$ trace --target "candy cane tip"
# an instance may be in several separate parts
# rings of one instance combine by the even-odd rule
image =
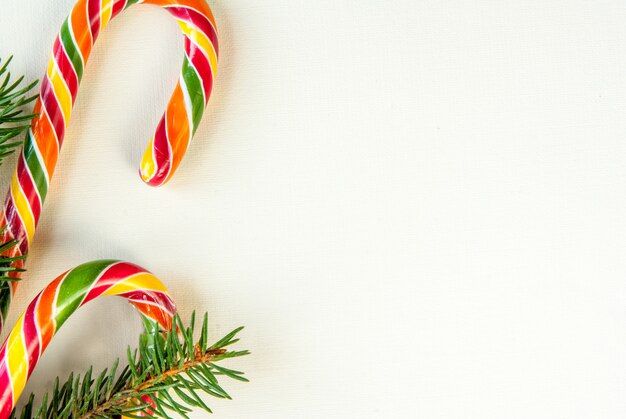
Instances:
[[[142,170],[140,168],[139,173],[139,175],[142,181],[147,185],[153,187],[159,187],[164,185],[169,180],[166,178],[162,178],[158,176],[147,174]]]
[[[153,152],[153,140],[151,140],[150,144],[147,148],[144,154],[140,165],[139,174],[143,182],[149,186],[158,187],[164,185],[169,178],[163,174],[164,170],[158,165]]]

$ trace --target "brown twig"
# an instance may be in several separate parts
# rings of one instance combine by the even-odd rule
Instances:
[[[82,415],[79,419],[89,419],[102,417],[108,411],[116,407],[120,407],[127,406],[131,404],[144,403],[137,394],[142,392],[164,381],[173,376],[181,374],[197,365],[211,363],[217,357],[227,353],[226,349],[211,349],[203,353],[197,345],[194,352],[194,359],[187,361],[180,367],[165,371],[157,376],[149,378],[143,382],[131,388],[126,389],[119,393],[112,395],[107,401]],[[130,393],[125,396],[120,397],[123,393]]]

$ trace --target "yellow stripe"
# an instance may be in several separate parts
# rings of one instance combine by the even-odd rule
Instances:
[[[209,60],[214,80],[217,72],[217,55],[214,48],[212,44],[205,34],[198,30],[192,25],[180,20],[178,22],[180,27],[185,34],[195,43],[202,49],[204,50],[209,58]]]
[[[29,244],[31,243],[34,235],[35,227],[35,223],[34,218],[27,200],[20,186],[19,185],[16,173],[13,177],[11,185],[11,193],[17,210],[24,225],[27,235]]]
[[[144,181],[149,181],[155,175],[156,169],[156,162],[153,155],[153,146],[154,138],[152,138],[142,158],[140,169],[141,176]]]
[[[111,18],[112,12],[112,10],[113,0],[102,0],[101,13],[101,30],[108,24]]]
[[[28,363],[26,353],[26,348],[23,341],[22,331],[24,320],[24,316],[22,315],[8,338],[7,351],[8,365],[9,373],[11,377],[13,390],[13,398],[16,402],[23,390],[26,384],[28,371]]]
[[[55,97],[57,98],[63,113],[65,122],[67,124],[71,115],[72,107],[72,100],[71,95],[60,73],[57,68],[53,59],[50,59],[48,67],[47,74],[53,86]]]
[[[157,291],[168,292],[167,288],[163,284],[160,280],[153,275],[148,273],[139,273],[141,274],[134,275],[115,285],[102,294],[108,296],[117,295],[141,289]]]

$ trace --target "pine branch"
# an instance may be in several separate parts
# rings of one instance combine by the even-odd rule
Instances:
[[[22,272],[26,269],[21,268],[22,264],[18,262],[26,258],[26,255],[12,256],[14,257],[6,256],[8,252],[15,248],[18,244],[18,240],[10,240],[0,244],[0,322],[7,318],[8,310],[10,305],[11,287],[10,281],[17,281],[21,279],[19,276],[8,276],[12,272]],[[7,227],[6,225],[0,229],[0,237],[2,237]]]
[[[38,96],[28,94],[37,84],[36,80],[27,86],[23,86],[24,77],[19,77],[16,81],[12,81],[9,66],[12,56],[3,62],[0,58],[0,163],[17,148],[22,145],[23,141],[14,139],[29,129],[34,114],[23,114],[23,107],[35,100]],[[8,276],[8,272],[21,272],[24,270],[14,266],[14,262],[25,258],[25,256],[10,257],[0,256],[0,289],[9,287],[7,281],[20,279]],[[18,244],[16,240],[0,243],[0,255],[4,255]],[[1,317],[5,317],[7,304],[0,300]],[[5,231],[6,226],[0,229],[0,236]]]
[[[14,262],[25,259],[25,255],[10,257],[3,256],[9,251],[17,246],[18,242],[17,240],[11,240],[0,244],[0,288],[8,285],[7,281],[21,280],[19,278],[7,276],[9,272],[24,272],[25,270],[21,268],[15,267]],[[7,227],[6,225],[0,229],[0,237],[5,231]]]
[[[9,57],[3,64],[0,59],[0,162],[22,144],[22,141],[12,141],[12,140],[29,129],[31,120],[36,116],[31,114],[23,114],[22,108],[26,105],[34,101],[38,96],[28,94],[35,87],[37,80],[23,87],[23,75],[13,82],[11,79],[11,73],[7,69],[13,57]]]
[[[248,355],[249,351],[230,351],[225,348],[239,341],[236,336],[243,328],[238,328],[214,344],[209,346],[207,342],[208,316],[205,314],[199,338],[194,337],[195,313],[188,327],[183,326],[180,317],[174,316],[175,331],[150,333],[142,335],[138,349],[134,351],[128,350],[128,365],[118,374],[118,361],[95,377],[91,367],[83,377],[71,375],[62,386],[57,379],[50,396],[46,393],[39,408],[35,411],[33,394],[19,416],[20,419],[97,419],[127,417],[138,417],[171,418],[168,413],[174,412],[185,418],[195,407],[213,413],[202,399],[200,393],[220,398],[231,398],[218,382],[218,377],[224,376],[241,381],[248,381],[241,372],[229,369],[216,364],[226,359]],[[19,417],[14,410],[12,419]]]

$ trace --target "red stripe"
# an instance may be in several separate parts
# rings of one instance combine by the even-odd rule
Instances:
[[[75,100],[78,89],[78,79],[74,68],[70,61],[64,48],[58,37],[54,43],[53,52],[54,58],[59,68],[60,72],[66,83],[70,91],[73,101]]]
[[[100,281],[108,281],[113,280],[118,281],[134,274],[147,272],[146,270],[137,265],[125,262],[117,262],[108,267],[105,272],[101,276]]]
[[[17,174],[19,183],[28,201],[34,217],[35,225],[37,225],[41,212],[41,204],[36,187],[26,167],[23,154],[19,157],[16,173]]]
[[[171,313],[175,313],[176,309],[175,305],[168,294],[158,291],[132,291],[122,295],[126,298],[133,304],[138,303],[153,303],[151,307],[156,308],[154,304],[158,305],[164,308]]]
[[[62,144],[65,131],[64,121],[62,112],[53,91],[51,83],[47,76],[43,78],[40,99],[44,106],[47,114],[54,129],[59,143],[59,149]]]
[[[7,221],[7,223],[13,235],[14,239],[20,241],[19,249],[22,255],[27,253],[28,245],[25,231],[22,225],[21,220],[15,206],[11,193],[9,191],[9,195],[6,201],[5,206],[5,214]]]
[[[116,17],[117,15],[123,11],[126,6],[127,1],[125,0],[116,0],[113,5],[112,10],[112,18]]]
[[[190,22],[206,35],[214,46],[216,54],[219,55],[219,44],[217,32],[207,17],[193,9],[185,7],[167,7],[166,9],[176,18],[181,20]]]
[[[208,101],[213,88],[213,73],[212,73],[209,61],[200,48],[187,37],[185,35],[185,50],[191,62],[196,69],[203,83],[205,101],[205,105]]]
[[[12,398],[12,390],[10,385],[8,385],[3,388],[0,388],[0,417],[7,418],[10,416],[12,409],[13,405]],[[6,358],[6,348],[4,345],[1,351],[0,349],[0,383],[10,383],[10,378],[8,374],[8,370]]]
[[[23,331],[24,334],[29,365],[28,376],[30,376],[39,358],[40,348],[40,344],[36,324],[35,307],[40,298],[36,298],[29,306],[24,314]]]
[[[90,291],[83,302],[83,305],[101,295],[121,280],[129,276],[142,272],[147,272],[139,266],[127,263],[116,263],[105,270],[101,275],[97,283]]]
[[[151,185],[160,185],[169,173],[171,164],[169,144],[168,142],[166,130],[166,118],[164,116],[159,123],[155,135],[153,145],[153,153],[155,157],[157,171],[153,177],[148,183]]]
[[[95,43],[100,31],[100,25],[101,21],[100,16],[100,0],[88,0],[88,15],[92,36],[92,43]]]

